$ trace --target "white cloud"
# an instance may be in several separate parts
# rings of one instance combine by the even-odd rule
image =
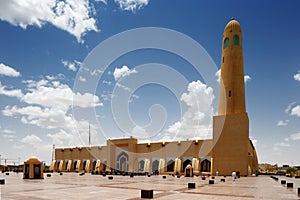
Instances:
[[[21,107],[17,106],[7,106],[2,110],[2,114],[6,116],[21,116],[21,122],[25,124],[29,124],[48,129],[54,129],[58,128],[64,130],[72,131],[75,126],[80,129],[81,126],[87,126],[88,122],[84,121],[78,121],[73,118],[72,114],[70,114],[70,110],[74,107],[86,108],[98,106],[102,106],[102,104],[99,100],[98,96],[88,93],[80,94],[82,93],[75,93],[70,89],[68,85],[63,84],[58,81],[41,80],[39,81],[28,80],[23,82],[27,84],[28,92],[21,97],[20,101],[29,105]]]
[[[107,0],[95,0],[95,2],[100,2],[105,4],[106,6],[107,4]]]
[[[285,138],[285,141],[294,140],[300,140],[300,132],[298,133],[292,134],[287,138]]]
[[[49,23],[63,30],[68,32],[77,38],[77,42],[82,42],[82,37],[86,32],[91,31],[98,31],[96,24],[96,20],[91,15],[91,8],[89,4],[89,0],[45,0],[21,0],[23,1],[15,0],[10,0],[8,1],[0,1],[0,19],[8,22],[16,26],[19,26],[24,29],[28,26],[33,26],[42,27],[44,24]]]
[[[1,131],[4,133],[9,134],[14,134],[16,132],[14,131],[9,129],[5,129]]]
[[[69,69],[67,70],[73,71],[77,71],[77,68],[81,68],[80,67],[82,63],[76,60],[73,62],[68,61],[64,60],[62,60],[62,64],[66,67]]]
[[[111,86],[112,84],[112,82],[110,81],[103,80],[103,82],[101,83]]]
[[[131,92],[131,89],[130,88],[119,83],[116,83],[116,86],[123,89],[128,92]]]
[[[300,105],[298,105],[296,106],[291,109],[291,113],[290,114],[295,116],[300,117]]]
[[[63,145],[65,141],[66,143],[67,141],[67,143],[73,140],[74,139],[74,135],[70,134],[63,130],[61,130],[57,133],[53,134],[47,134],[47,137],[50,137],[52,139],[52,143],[58,145]]]
[[[111,101],[111,100],[113,96],[112,94],[106,91],[103,91],[105,92],[101,94],[101,99],[104,101]]]
[[[11,139],[16,138],[15,131],[9,129],[5,129],[1,131],[2,133],[2,137],[5,139]]]
[[[135,136],[133,137],[144,138],[149,138],[149,132],[148,134],[146,130],[145,129],[145,128],[139,126],[135,126],[132,130],[131,133],[128,134],[131,135],[131,134]]]
[[[139,100],[139,96],[135,94],[132,94],[130,97],[129,103],[131,103],[137,100],[138,98]]]
[[[45,78],[51,81],[54,80],[64,80],[66,78],[65,75],[60,73],[60,74],[54,76],[52,75],[48,75],[44,76],[47,77]],[[26,83],[26,81],[23,82]]]
[[[121,10],[125,10],[135,12],[137,10],[141,9],[146,6],[149,2],[149,0],[115,0],[116,3],[120,5],[119,6]]]
[[[93,76],[97,76],[103,73],[103,71],[99,69],[96,69],[92,71],[89,73]]]
[[[277,122],[277,126],[287,126],[289,121],[290,120],[280,120]]]
[[[284,147],[290,147],[290,144],[289,144],[285,142],[279,142],[281,143],[276,143],[275,146]]]
[[[188,85],[188,89],[187,93],[182,94],[181,99],[188,107],[187,111],[184,114],[181,121],[176,122],[170,126],[167,131],[170,133],[175,134],[177,139],[196,138],[212,138],[212,121],[213,109],[212,104],[214,97],[213,93],[213,89],[202,83],[199,80],[192,82]]]
[[[249,75],[245,75],[244,77],[244,81],[245,83],[251,81],[251,77]]]
[[[220,83],[221,69],[219,69],[215,74],[217,81],[218,82]]]
[[[28,135],[20,140],[22,141],[20,142],[31,145],[36,145],[42,142],[42,139],[37,136],[33,134],[29,135]]]
[[[117,80],[124,77],[129,76],[132,74],[136,73],[138,72],[134,69],[130,70],[125,64],[122,68],[116,68],[113,74],[115,80]]]
[[[258,143],[257,139],[253,139],[253,137],[251,140],[253,145],[255,148],[256,149],[257,149],[257,145]]]
[[[17,71],[11,67],[6,65],[2,63],[0,63],[0,75],[3,75],[13,77],[19,77],[21,75],[20,72]],[[0,9],[1,11],[1,7],[0,5]],[[1,2],[0,4],[1,6]]]
[[[0,96],[1,94],[3,95],[11,97],[16,97],[21,98],[23,95],[22,91],[20,89],[10,90],[6,90],[6,86],[1,86],[1,82],[0,85]]]
[[[298,72],[298,73],[294,75],[294,78],[295,80],[300,82],[300,72]]]
[[[215,76],[217,80],[217,82],[221,83],[220,82],[221,73],[221,69],[219,69],[215,74]],[[248,75],[244,75],[244,82],[246,83],[250,81],[251,81],[251,77]]]
[[[86,78],[80,75],[79,77],[79,81],[84,82],[86,82]]]
[[[22,98],[22,102],[23,101],[29,104],[35,104],[40,105],[45,107],[58,108],[62,109],[65,111],[72,106],[76,106],[84,108],[88,107],[101,106],[102,104],[97,96],[88,93],[82,94],[78,93],[74,93],[71,88],[67,85],[63,84],[58,81],[54,81],[50,82],[46,80],[42,80],[37,82],[32,81],[27,84],[31,92],[26,93]]]
[[[295,104],[295,102],[292,102],[292,104],[291,102],[285,110],[286,111],[284,112],[289,114],[290,113],[292,108]]]

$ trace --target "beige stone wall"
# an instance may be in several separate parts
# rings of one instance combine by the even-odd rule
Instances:
[[[213,117],[213,131],[214,145],[212,157],[213,157],[213,173],[218,171],[220,175],[230,175],[234,171],[238,171],[244,176],[248,176],[248,154],[249,132],[248,134],[249,126],[248,117],[246,113],[241,114],[218,116]]]
[[[201,158],[205,157],[206,158],[212,156],[212,140],[195,140],[175,142],[166,142],[146,143],[138,144],[137,139],[131,138],[125,138],[127,139],[107,140],[107,146],[97,146],[89,148],[87,147],[65,148],[55,149],[55,157],[56,161],[62,160],[64,161],[68,160],[72,160],[72,169],[69,171],[76,171],[73,169],[74,161],[77,160],[81,160],[79,171],[83,171],[83,161],[88,159],[91,163],[90,164],[90,171],[93,170],[93,160],[107,160],[108,170],[111,168],[116,170],[116,166],[118,153],[125,152],[128,154],[128,171],[138,171],[139,161],[140,160],[150,159],[150,172],[152,168],[152,162],[156,159],[165,159],[165,165],[163,171],[167,171],[167,160],[171,158],[174,162],[176,158],[181,159],[181,173],[185,172],[182,168],[184,159],[188,159],[192,161],[193,158],[198,158],[201,163]],[[65,163],[62,171],[66,171],[66,163]],[[58,170],[57,163],[53,170]]]

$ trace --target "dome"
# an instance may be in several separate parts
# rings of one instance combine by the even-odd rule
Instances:
[[[228,23],[225,28],[225,30],[228,29],[232,30],[237,29],[241,30],[241,28],[239,22],[233,18]]]
[[[28,159],[37,159],[37,157],[33,156],[32,156]]]
[[[32,156],[26,161],[33,162],[33,161],[36,162],[36,161],[40,162],[37,157],[33,156]]]

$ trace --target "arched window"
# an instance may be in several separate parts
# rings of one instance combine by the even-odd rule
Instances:
[[[117,170],[123,171],[124,172],[128,171],[128,154],[125,152],[123,151],[118,155],[116,165]]]
[[[229,37],[225,38],[223,46],[224,49],[228,47],[229,45],[229,38],[227,38]]]
[[[233,44],[235,45],[239,45],[239,36],[238,35],[234,35],[233,38]]]
[[[143,160],[142,159],[139,163],[139,171],[144,171],[145,161]]]
[[[159,161],[158,160],[154,160],[152,164],[152,169],[153,173],[154,171],[158,171],[159,163]]]
[[[189,165],[192,165],[192,161],[188,159],[184,161],[183,164],[183,172],[187,166],[187,165],[191,164]]]
[[[170,160],[169,162],[168,160],[167,167],[167,172],[173,172],[174,171],[175,161],[174,160]]]

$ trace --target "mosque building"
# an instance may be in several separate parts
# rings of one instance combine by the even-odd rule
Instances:
[[[106,146],[79,147],[73,148],[59,148],[55,149],[55,158],[50,167],[51,170],[64,172],[65,171],[76,172],[81,171],[92,172],[97,172],[115,170],[122,172],[142,172],[147,173],[158,172],[161,174],[168,173],[184,173],[185,168],[189,165],[191,165],[195,174],[210,174],[229,175],[234,171],[239,172],[241,176],[247,176],[256,173],[258,169],[258,161],[256,151],[249,137],[249,122],[248,115],[246,111],[243,58],[242,37],[242,32],[239,22],[233,19],[226,26],[223,32],[220,84],[220,92],[218,108],[218,115],[213,117],[213,138],[206,140],[195,140],[164,142],[138,143],[138,140],[134,138],[112,139],[107,140]]]

